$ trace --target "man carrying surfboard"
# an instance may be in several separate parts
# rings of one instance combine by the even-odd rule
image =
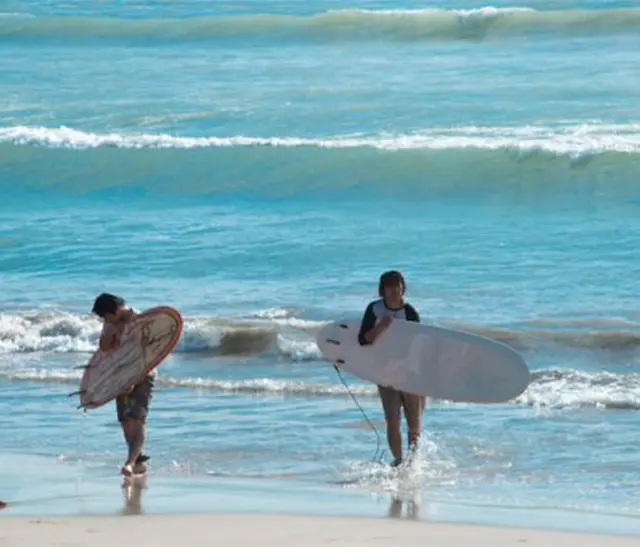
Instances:
[[[404,278],[400,272],[393,270],[382,274],[379,280],[378,292],[381,299],[372,302],[367,306],[362,319],[358,339],[361,345],[374,344],[378,336],[387,329],[394,319],[420,322],[419,315],[415,308],[404,300],[406,285]],[[407,425],[409,450],[413,451],[416,447],[421,433],[421,420],[426,401],[425,397],[397,390],[389,386],[378,385],[378,390],[384,412],[387,429],[387,440],[394,459],[392,466],[399,466],[403,461],[403,455],[401,425],[401,413],[403,408]]]
[[[125,476],[142,473],[146,471],[145,463],[149,458],[141,453],[145,439],[146,421],[149,404],[153,389],[153,373],[149,373],[140,383],[131,387],[129,391],[121,394],[116,398],[116,408],[118,420],[120,422],[128,449],[127,459],[120,473]],[[99,342],[99,350],[106,353],[118,347],[126,325],[134,319],[136,315],[132,309],[126,306],[125,300],[120,297],[106,293],[102,293],[94,301],[92,312],[103,320],[103,327]]]

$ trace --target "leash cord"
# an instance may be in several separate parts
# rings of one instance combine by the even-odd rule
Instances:
[[[384,450],[381,449],[381,440],[380,435],[377,429],[371,421],[347,383],[344,378],[339,368],[334,364],[333,366],[340,379],[356,406],[365,418],[365,420],[373,431],[376,437],[376,450],[371,462],[380,463],[384,454]]]

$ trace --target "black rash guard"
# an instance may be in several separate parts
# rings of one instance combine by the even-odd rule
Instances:
[[[418,313],[414,307],[407,303],[401,307],[396,309],[388,308],[383,299],[379,299],[370,303],[367,307],[363,316],[359,333],[358,338],[360,345],[368,345],[369,343],[365,340],[364,335],[375,326],[377,321],[383,317],[389,315],[394,318],[401,319],[408,321],[420,322],[420,318]]]

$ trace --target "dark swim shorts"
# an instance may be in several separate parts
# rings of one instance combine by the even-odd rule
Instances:
[[[137,385],[131,393],[118,396],[116,399],[116,405],[118,421],[122,422],[126,419],[138,419],[145,423],[148,411],[154,385],[154,381],[152,376],[148,375],[141,383]]]

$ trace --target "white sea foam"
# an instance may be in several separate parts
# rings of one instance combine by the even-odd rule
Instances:
[[[552,369],[534,373],[531,384],[523,394],[508,404],[523,405],[552,411],[559,410],[585,408],[620,410],[640,410],[640,374],[616,374],[607,372],[593,373],[568,369]],[[174,387],[223,393],[237,393],[264,396],[283,396],[290,395],[314,397],[350,397],[349,392],[336,376],[335,383],[322,383],[305,381],[301,379],[287,379],[264,377],[237,379],[224,379],[212,377],[179,377],[160,374],[156,381],[159,387]],[[82,375],[80,370],[32,366],[26,367],[5,367],[0,368],[0,379],[12,381],[28,381],[55,384],[76,384]],[[377,389],[373,385],[353,380],[349,382],[349,391],[359,397],[377,397]]]
[[[70,149],[116,148],[129,149],[178,149],[250,147],[343,149],[364,148],[393,151],[400,150],[451,150],[455,149],[502,150],[524,153],[540,151],[560,155],[573,155],[594,154],[607,152],[640,153],[640,124],[578,124],[552,127],[530,125],[521,127],[480,127],[476,126],[443,128],[432,128],[409,134],[389,134],[336,136],[321,138],[267,136],[190,137],[165,134],[101,133],[86,132],[63,126],[55,128],[22,126],[0,127],[0,143]]]

